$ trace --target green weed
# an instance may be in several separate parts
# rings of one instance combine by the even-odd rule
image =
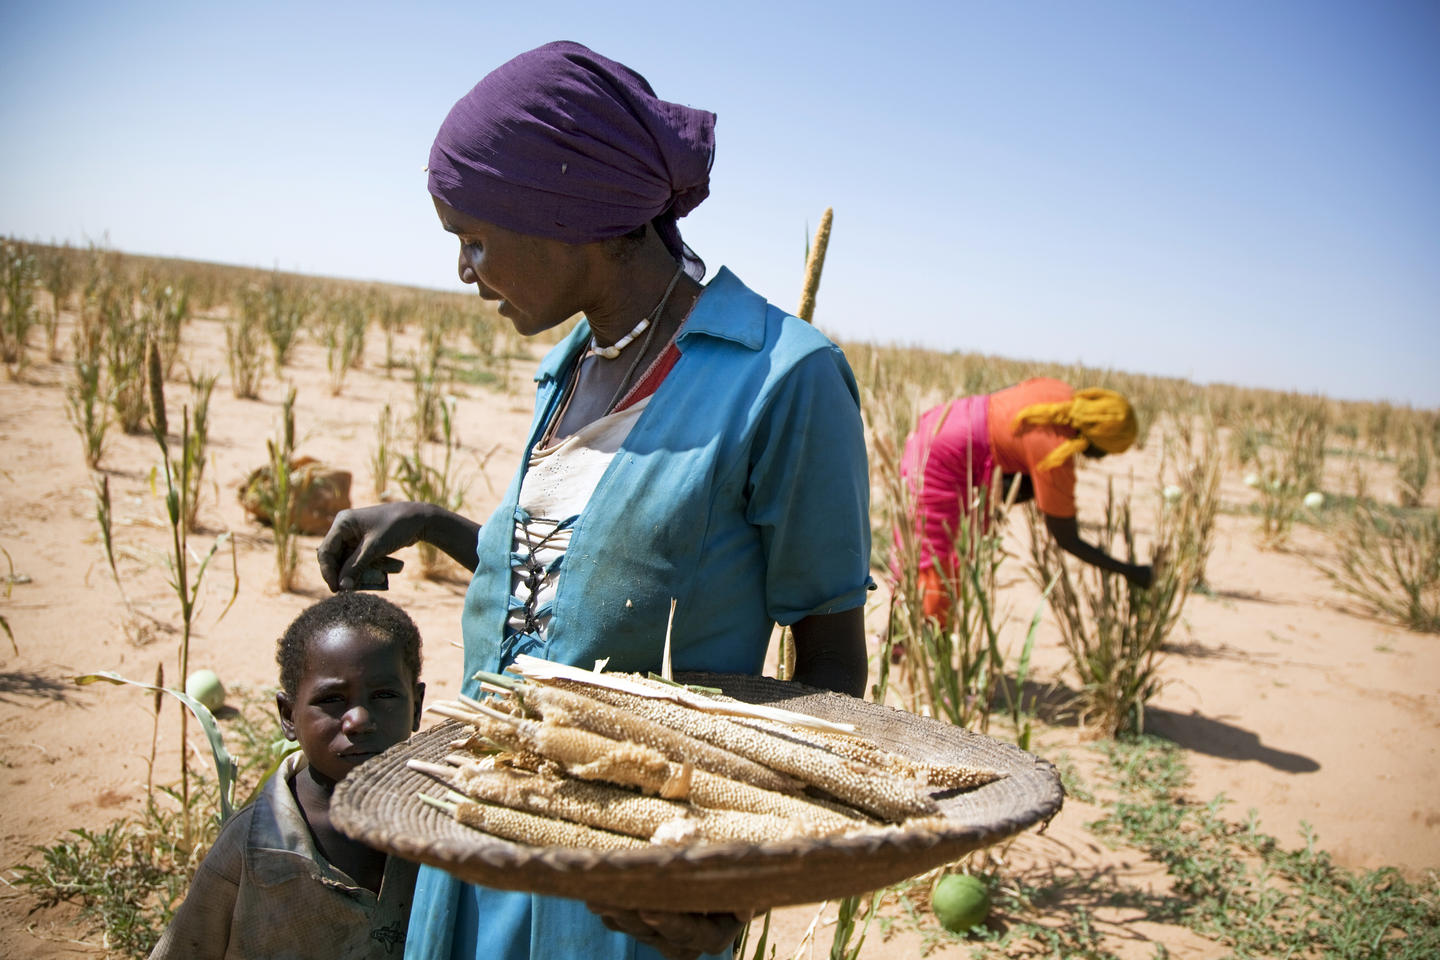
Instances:
[[[186,809],[173,809],[183,802],[180,791],[161,786],[159,803],[151,796],[137,815],[124,817],[102,827],[72,829],[56,843],[32,848],[38,859],[14,866],[15,886],[31,894],[39,908],[64,902],[78,905],[85,932],[101,933],[105,947],[114,955],[141,959],[150,953],[185,894],[196,869],[218,833],[220,825],[219,793],[203,773],[191,771],[197,782]],[[272,696],[267,691],[243,698],[236,714],[227,721],[242,784],[236,795],[253,797],[288,745],[280,731]]]
[[[227,361],[233,396],[239,399],[254,399],[259,397],[259,389],[265,374],[265,366],[262,351],[262,338],[264,330],[263,305],[259,292],[247,287],[239,297],[239,315],[226,324]]]
[[[1320,560],[1315,563],[1337,588],[1360,601],[1369,611],[1416,631],[1440,633],[1440,510],[1422,508],[1408,511],[1384,509],[1367,497],[1356,497],[1347,518],[1324,528],[1334,552],[1334,560]]]
[[[477,312],[468,316],[467,333],[468,337],[475,350],[475,359],[486,366],[493,366],[499,357],[496,345],[497,335],[497,324],[495,316]]]
[[[373,488],[376,498],[383,498],[389,488],[396,461],[395,451],[393,447],[394,437],[393,431],[394,425],[392,411],[387,402],[376,421],[376,446],[372,453],[370,461]]]
[[[368,321],[365,305],[355,296],[340,296],[330,301],[324,308],[321,333],[326,352],[331,396],[338,396],[342,392],[346,375],[351,368],[358,365],[363,357],[365,333]]]
[[[1309,492],[1321,490],[1328,417],[1323,400],[1312,398],[1284,409],[1269,421],[1269,434],[1276,439],[1276,444],[1264,446],[1257,453],[1262,543],[1272,547],[1282,545],[1299,517],[1304,499]]]
[[[1196,578],[1197,540],[1196,511],[1167,509],[1162,498],[1156,499],[1154,580],[1148,589],[1134,586],[1119,576],[1085,564],[1073,572],[1062,550],[1047,533],[1037,510],[1027,504],[1026,513],[1030,530],[1032,579],[1043,589],[1050,585],[1049,601],[1060,628],[1062,640],[1080,682],[1079,707],[1080,721],[1110,736],[1128,730],[1143,731],[1145,705],[1164,685],[1159,670],[1164,642],[1176,624]],[[1116,501],[1112,485],[1108,485],[1104,516],[1098,539],[1100,549],[1133,563],[1138,560],[1130,500]]]
[[[263,330],[271,346],[275,372],[278,377],[287,361],[307,318],[315,308],[315,301],[309,289],[299,280],[283,276],[278,271],[272,274],[267,285],[260,291],[259,301]]]
[[[108,397],[117,423],[125,433],[138,434],[145,428],[149,407],[146,372],[146,357],[148,333],[144,317],[136,310],[135,291],[127,286],[109,287],[102,296],[100,308],[105,348],[105,375],[108,386]]]
[[[1262,832],[1253,809],[1244,822],[1229,821],[1221,814],[1228,803],[1222,794],[1205,804],[1192,802],[1180,792],[1188,776],[1179,747],[1158,738],[1137,738],[1104,745],[1121,797],[1106,816],[1090,826],[1100,835],[1118,838],[1165,865],[1174,882],[1164,916],[1226,946],[1242,957],[1315,956],[1357,958],[1418,958],[1440,955],[1440,882],[1434,873],[1425,881],[1412,882],[1392,868],[1355,873],[1342,868],[1316,846],[1313,830],[1301,824],[1302,847],[1285,850],[1274,837]]]
[[[1208,561],[1214,545],[1220,506],[1220,483],[1222,472],[1221,446],[1215,420],[1207,412],[1199,417],[1198,431],[1195,416],[1174,417],[1171,428],[1166,431],[1162,479],[1171,474],[1176,482],[1163,489],[1164,510],[1173,514],[1171,526],[1183,532],[1187,554],[1186,562],[1192,577],[1191,587],[1204,588]]]
[[[387,378],[398,363],[395,352],[395,338],[403,332],[416,310],[415,303],[410,298],[393,297],[377,294],[374,309],[378,318],[384,341],[384,367]]]
[[[1424,499],[1434,456],[1434,443],[1428,431],[1417,422],[1413,427],[1411,439],[1397,459],[1397,477],[1399,484],[1399,499],[1401,506],[1413,508],[1421,506]]]
[[[165,487],[166,513],[171,532],[171,551],[166,560],[170,576],[169,585],[179,601],[181,635],[178,658],[179,678],[189,677],[190,640],[204,576],[219,547],[228,540],[232,551],[232,569],[236,570],[230,600],[219,616],[224,616],[238,594],[239,584],[235,546],[228,533],[217,538],[203,557],[193,557],[189,542],[189,527],[185,519],[192,513],[189,500],[194,484],[192,478],[196,472],[189,411],[187,407],[182,413],[179,461],[172,461],[168,440],[157,419],[152,416],[152,435],[160,451]],[[189,813],[189,768],[182,750],[181,773],[182,814],[187,842],[191,828]],[[180,742],[185,743],[190,712],[182,706],[180,714]]]
[[[103,360],[98,352],[99,340],[78,337],[70,380],[66,387],[66,414],[81,440],[86,466],[93,470],[98,467],[104,452],[107,434],[112,421],[110,412],[111,408],[103,380]]]
[[[140,294],[145,314],[146,325],[157,342],[162,360],[162,375],[168,379],[171,375],[178,356],[183,326],[190,316],[190,301],[189,284],[184,281],[169,283],[150,276],[143,282]]]
[[[38,253],[41,282],[51,297],[51,310],[44,316],[47,344],[47,356],[51,361],[59,360],[58,337],[60,314],[75,291],[77,284],[76,255],[67,242],[63,248],[51,246]]]
[[[1069,795],[1104,807],[1104,814],[1086,828],[1106,842],[1136,849],[1165,868],[1171,883],[1162,893],[1084,869],[1058,870],[1048,863],[989,878],[993,901],[990,921],[965,937],[945,933],[929,910],[928,879],[922,876],[893,887],[878,922],[882,933],[900,926],[920,933],[922,957],[942,945],[967,944],[973,957],[1115,960],[1119,955],[1137,956],[1130,925],[1134,920],[1187,929],[1225,948],[1234,958],[1345,958],[1349,960],[1418,960],[1440,955],[1440,873],[1412,881],[1393,868],[1357,872],[1339,868],[1302,823],[1300,845],[1288,849],[1264,831],[1252,810],[1243,820],[1228,819],[1223,794],[1201,804],[1185,793],[1190,774],[1179,746],[1154,736],[1128,736],[1087,747],[1101,755],[1095,784],[1084,784],[1073,772],[1064,778]],[[1101,910],[1122,908],[1127,920],[1103,920]],[[1157,938],[1151,956],[1169,957],[1169,950]]]
[[[201,373],[191,375],[191,396],[193,408],[193,415],[184,456],[190,465],[185,475],[190,488],[186,491],[184,520],[187,530],[194,532],[198,525],[198,513],[206,467],[209,457],[208,449],[209,429],[209,407],[214,388],[218,380],[218,375]]]
[[[268,459],[272,486],[266,488],[273,498],[264,505],[270,518],[275,550],[278,585],[282,591],[290,592],[295,584],[298,565],[298,557],[294,519],[297,507],[294,488],[295,472],[293,467],[295,443],[295,421],[294,416],[295,388],[290,386],[282,406],[281,423],[276,439],[267,440]]]
[[[39,283],[39,268],[34,254],[28,245],[16,240],[4,239],[0,244],[0,306],[5,311],[0,317],[0,359],[5,363],[12,378],[18,378],[27,364],[29,333],[39,319],[35,303],[34,293]]]
[[[411,454],[400,454],[395,465],[395,482],[406,499],[435,504],[458,513],[463,507],[469,481],[460,479],[454,469],[453,457],[458,445],[458,436],[454,430],[451,405],[442,401],[439,405],[441,448],[438,462],[427,455],[421,438],[417,434]],[[422,571],[427,576],[436,576],[444,565],[442,553],[432,545],[422,541],[418,546]]]

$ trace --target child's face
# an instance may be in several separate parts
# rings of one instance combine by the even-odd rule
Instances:
[[[419,727],[424,685],[415,681],[403,661],[401,643],[349,625],[336,625],[313,637],[308,646],[306,661],[293,702],[283,691],[276,696],[285,735],[299,743],[314,771],[332,781],[339,781],[363,761],[402,741]]]

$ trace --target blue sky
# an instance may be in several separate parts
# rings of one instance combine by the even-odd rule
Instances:
[[[446,288],[456,287],[453,242],[436,223],[421,173],[431,138],[450,105],[493,66],[548,39],[576,39],[641,71],[662,96],[717,112],[717,154],[710,198],[680,225],[712,269],[723,263],[783,307],[797,301],[806,240],[827,205],[836,215],[816,321],[834,335],[1440,407],[1440,5],[1429,0],[1206,2],[727,3],[368,4],[128,4],[11,0],[0,11],[0,233],[77,242],[106,235],[117,249]]]

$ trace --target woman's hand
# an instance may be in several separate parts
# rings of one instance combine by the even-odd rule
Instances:
[[[1153,565],[1131,565],[1125,573],[1127,580],[1134,586],[1138,588],[1148,588],[1152,585],[1154,577]]]
[[[671,960],[693,960],[703,954],[720,953],[730,948],[750,918],[749,914],[725,913],[691,913],[623,910],[587,903],[590,910],[600,916],[607,928],[630,936],[654,948]]]
[[[378,566],[392,553],[423,540],[435,545],[473,572],[476,566],[475,543],[478,525],[459,515],[430,504],[414,502],[396,502],[340,511],[316,551],[322,577],[333,592],[354,589],[361,571]]]
[[[322,577],[333,592],[355,589],[359,571],[376,566],[391,553],[420,541],[424,525],[421,515],[423,504],[408,502],[398,502],[343,510],[336,515],[329,530],[317,549],[317,557]]]

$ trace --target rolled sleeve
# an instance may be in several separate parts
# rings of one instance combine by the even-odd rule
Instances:
[[[804,358],[776,387],[754,436],[747,494],[747,519],[760,530],[766,561],[766,608],[773,621],[786,626],[811,615],[835,613],[863,605],[872,583],[869,576],[870,543],[867,458],[857,392],[851,372],[839,348],[831,347]]]

